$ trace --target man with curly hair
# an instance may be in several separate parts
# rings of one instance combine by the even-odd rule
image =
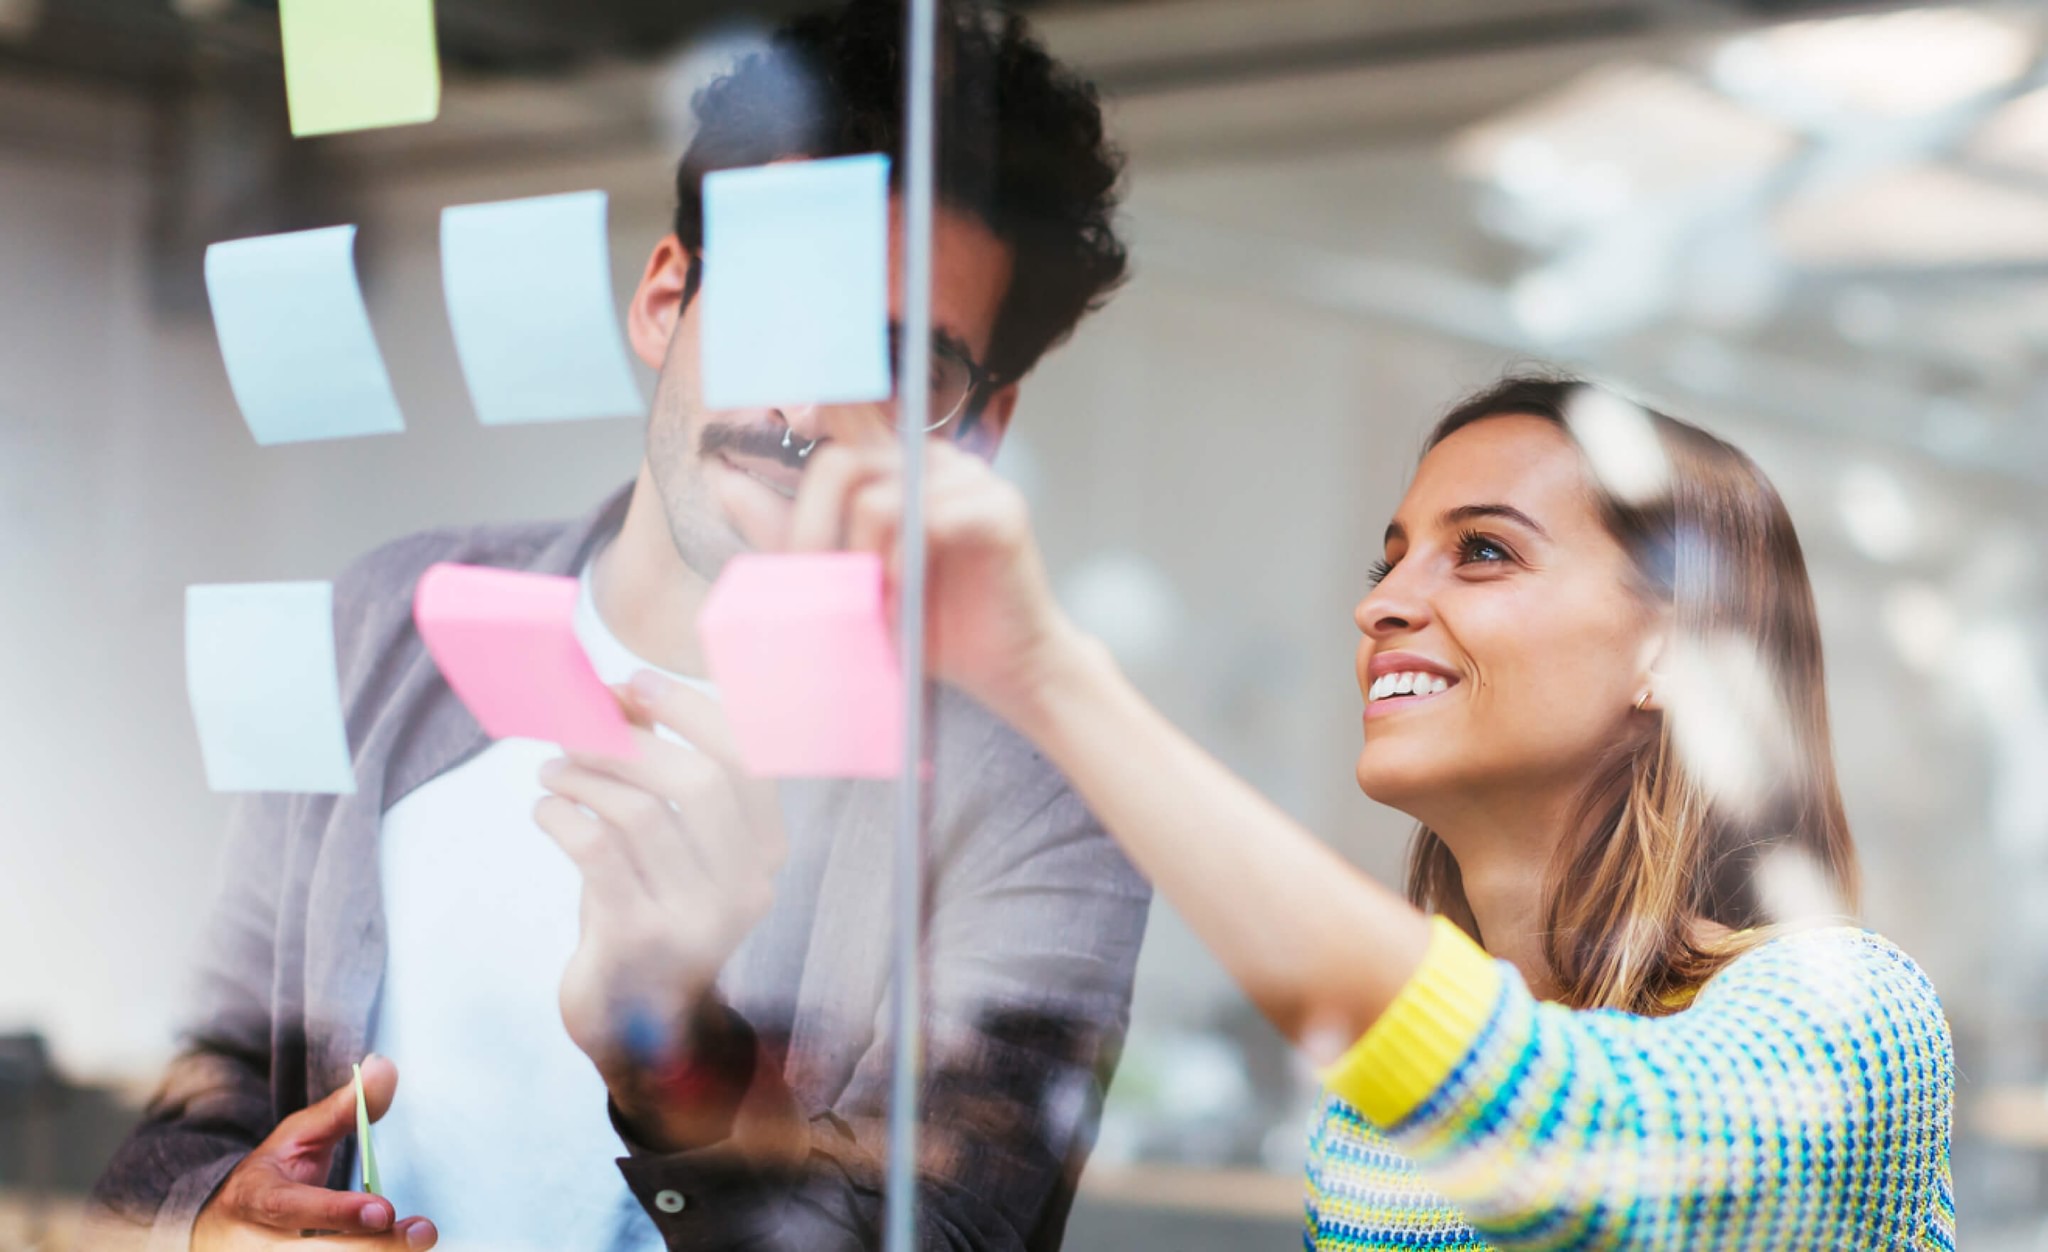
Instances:
[[[822,443],[889,441],[904,420],[986,456],[1002,441],[1026,374],[1123,280],[1127,259],[1112,226],[1119,172],[1092,90],[1051,60],[1019,21],[964,2],[942,6],[931,408],[913,416],[886,405],[707,410],[698,361],[704,175],[715,170],[879,151],[902,158],[902,0],[860,0],[790,25],[697,97],[698,130],[679,166],[674,232],[656,245],[629,309],[629,340],[660,376],[637,480],[578,523],[442,530],[401,540],[365,557],[336,584],[337,647],[358,783],[354,796],[259,795],[238,809],[188,1047],[97,1189],[99,1231],[169,1249],[255,1249],[313,1234],[355,1247],[586,1250],[873,1247],[881,1217],[890,1064],[889,873],[895,789],[885,781],[765,785],[738,768],[693,627],[709,585],[734,553],[781,546],[809,451]],[[957,693],[942,692],[935,711],[919,1225],[925,1248],[1056,1248],[1122,1031],[1149,893],[1062,778],[1011,731]],[[440,560],[579,576],[578,637],[640,721],[638,761],[569,756],[528,740],[489,741],[440,679],[409,622],[413,583]],[[356,1061],[383,1175],[378,1196],[358,1190]]]

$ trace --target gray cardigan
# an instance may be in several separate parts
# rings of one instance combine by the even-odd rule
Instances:
[[[578,524],[440,530],[402,539],[368,555],[336,581],[334,605],[340,683],[358,785],[354,795],[265,794],[244,798],[231,821],[225,889],[212,914],[189,1038],[140,1125],[116,1155],[94,1194],[101,1231],[125,1230],[156,1252],[186,1252],[194,1217],[236,1163],[287,1115],[342,1084],[367,1045],[386,956],[377,846],[383,814],[401,797],[481,751],[489,740],[442,680],[411,625],[412,586],[438,560],[572,574],[618,529],[629,495],[623,491]],[[1055,1249],[1123,1031],[1149,893],[1060,775],[1020,737],[956,692],[942,691],[934,713],[924,1145],[919,1201],[920,1244],[927,1248]],[[889,782],[800,782],[781,789],[792,850],[771,913],[735,954],[719,983],[725,999],[763,1039],[765,1066],[812,1128],[809,1168],[769,1177],[722,1144],[665,1156],[631,1148],[618,1165],[672,1249],[868,1247],[876,1242],[886,1135],[889,861],[895,790]],[[345,1187],[353,1160],[342,1151],[329,1184]],[[665,1190],[689,1197],[680,1213],[654,1201]]]

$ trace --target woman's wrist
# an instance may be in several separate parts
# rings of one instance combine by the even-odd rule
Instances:
[[[1106,682],[1113,681],[1118,670],[1107,647],[1060,614],[1045,635],[1043,643],[991,703],[992,711],[1051,756],[1055,739],[1068,711],[1102,690]]]

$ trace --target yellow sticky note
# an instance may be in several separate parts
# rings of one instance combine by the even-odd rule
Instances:
[[[433,0],[280,0],[280,16],[289,108],[293,135],[308,136],[427,122],[437,117],[441,91]]]

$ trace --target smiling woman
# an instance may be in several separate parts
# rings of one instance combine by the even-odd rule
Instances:
[[[1858,875],[1830,747],[1817,614],[1798,539],[1780,498],[1755,463],[1733,446],[1665,415],[1642,413],[1665,456],[1664,488],[1631,504],[1606,491],[1580,455],[1568,414],[1579,389],[1569,382],[1517,378],[1459,405],[1434,430],[1402,516],[1451,502],[1414,540],[1397,519],[1375,591],[1360,607],[1361,665],[1389,665],[1385,644],[1415,634],[1401,617],[1426,602],[1438,637],[1480,676],[1474,696],[1491,701],[1455,741],[1436,736],[1433,774],[1425,751],[1397,747],[1390,734],[1369,735],[1358,773],[1365,792],[1421,819],[1409,866],[1409,898],[1478,934],[1473,894],[1495,891],[1494,873],[1519,882],[1532,858],[1551,879],[1541,912],[1488,928],[1494,952],[1528,943],[1536,983],[1567,1004],[1657,1014],[1719,970],[1765,922],[1753,884],[1764,853],[1789,846],[1818,867],[1844,908],[1853,907]],[[1776,772],[1750,804],[1716,803],[1683,760],[1660,712],[1669,701],[1652,675],[1694,641],[1733,638],[1762,660],[1793,732],[1794,764]],[[1567,813],[1554,843],[1499,847],[1507,811]],[[1533,790],[1489,755],[1545,765]],[[1405,557],[1415,548],[1441,553],[1442,585]],[[1480,837],[1462,835],[1481,804],[1493,810]],[[1522,505],[1458,503],[1489,491]],[[1446,839],[1468,838],[1461,856]]]
[[[1309,1237],[1316,1247],[1953,1247],[1951,1040],[1931,984],[1897,947],[1832,917],[1769,917],[1754,882],[1762,858],[1797,855],[1841,902],[1854,895],[1853,858],[1830,759],[1816,615],[1799,545],[1776,491],[1734,447],[1668,417],[1635,413],[1663,470],[1656,489],[1620,495],[1606,486],[1569,382],[1521,378],[1461,406],[1440,425],[1391,527],[1376,584],[1356,610],[1365,731],[1356,773],[1365,792],[1422,822],[1407,900],[1363,877],[1166,723],[1052,603],[1019,496],[977,461],[936,448],[929,487],[932,665],[1037,743],[1280,1031],[1326,1064],[1327,1104],[1310,1146]],[[900,486],[890,452],[825,449],[800,490],[794,546],[890,549],[891,531],[844,522],[885,515]],[[1778,768],[1731,773],[1712,756],[1743,753],[1767,742]],[[1779,707],[1711,708],[1760,691]],[[1687,726],[1733,727],[1714,745]]]

